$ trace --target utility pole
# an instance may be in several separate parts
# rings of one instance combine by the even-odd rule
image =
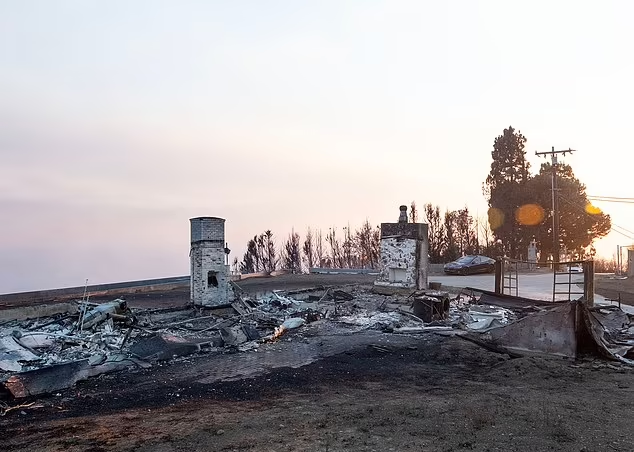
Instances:
[[[553,272],[555,269],[555,263],[559,262],[560,258],[559,237],[559,201],[557,191],[558,191],[557,180],[557,168],[558,162],[557,158],[558,154],[566,155],[566,153],[571,153],[576,152],[572,149],[557,151],[555,151],[553,146],[550,152],[535,152],[536,155],[547,157],[546,156],[551,155],[552,177],[552,199],[553,241]]]

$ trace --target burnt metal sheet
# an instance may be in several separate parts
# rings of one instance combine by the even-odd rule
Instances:
[[[123,369],[133,365],[138,365],[138,362],[127,359],[116,361],[109,361],[99,365],[92,366],[88,359],[84,359],[76,361],[44,367],[39,369],[29,371],[16,374],[8,378],[4,383],[5,388],[16,398],[20,398],[48,393],[68,388],[72,386],[79,381],[101,374]]]
[[[488,304],[503,307],[509,309],[524,309],[530,307],[542,307],[547,308],[562,305],[570,302],[566,301],[550,301],[538,300],[505,294],[498,294],[494,292],[468,287],[464,289],[482,294],[479,300],[480,304]]]
[[[629,319],[627,315],[619,309],[615,309],[608,307],[596,307],[588,309],[585,305],[582,310],[582,314],[585,326],[597,347],[600,354],[609,359],[616,360],[629,365],[634,365],[633,352],[634,348],[629,341],[619,340],[618,330],[629,324]]]
[[[130,348],[130,352],[139,357],[146,360],[155,360],[162,361],[169,360],[176,356],[186,356],[200,351],[200,347],[199,343],[190,341],[186,339],[172,335],[166,334],[157,334],[157,335],[147,338],[141,340],[136,343]]]
[[[7,336],[5,337],[0,337],[0,371],[5,371],[18,372],[22,370],[22,362],[38,360],[39,357],[29,350],[25,348],[20,344],[11,336]]]
[[[492,343],[498,346],[520,354],[545,354],[569,357],[576,357],[577,351],[577,342],[575,322],[576,304],[568,302],[560,306],[544,311],[532,314],[505,326],[491,330],[486,334]]]
[[[4,383],[5,387],[11,392],[13,396],[19,398],[51,392],[67,388],[79,381],[79,374],[89,366],[88,358],[83,360],[49,366],[34,370],[13,375]]]

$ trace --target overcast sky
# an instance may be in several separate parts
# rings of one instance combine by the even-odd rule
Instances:
[[[579,152],[566,158],[591,195],[634,197],[630,178],[633,151],[630,139],[634,100],[634,60],[632,56],[634,3],[627,1],[386,1],[236,1],[0,0],[0,293],[96,283],[188,274],[189,217],[210,215],[226,218],[227,242],[241,259],[248,238],[270,228],[280,241],[293,229],[303,234],[307,226],[322,228],[397,220],[399,204],[431,202],[454,210],[465,205],[484,218],[487,206],[480,187],[489,171],[493,139],[511,124],[528,138],[527,151],[535,169],[541,161],[533,152],[572,148]],[[599,204],[619,226],[634,230],[631,204]],[[611,258],[617,244],[632,244],[632,239],[612,233],[597,246],[602,254]]]

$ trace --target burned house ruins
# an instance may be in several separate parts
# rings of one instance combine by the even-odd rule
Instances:
[[[428,272],[428,250],[429,246],[428,235],[428,225],[421,223],[408,223],[407,206],[401,206],[399,219],[397,223],[381,223],[380,260],[380,271],[374,283],[376,287],[402,289],[414,289],[421,290],[427,288]]]
[[[625,365],[634,366],[634,319],[617,306],[593,305],[591,284],[585,283],[587,293],[578,300],[547,301],[507,295],[477,288],[445,286],[428,289],[428,251],[427,224],[407,222],[407,208],[402,206],[399,222],[381,224],[380,267],[378,274],[284,275],[277,277],[251,275],[233,282],[226,261],[224,219],[213,217],[191,218],[191,275],[181,277],[61,289],[41,293],[9,294],[0,297],[6,308],[0,308],[0,395],[17,399],[60,391],[99,374],[128,369],[150,369],[155,363],[206,354],[221,362],[224,354],[262,350],[263,369],[270,365],[268,353],[297,345],[298,354],[288,353],[288,362],[279,361],[279,366],[300,366],[318,359],[328,347],[331,354],[345,350],[343,337],[366,334],[371,347],[383,353],[390,351],[378,341],[390,342],[394,335],[436,334],[464,339],[510,356],[543,355],[577,358],[591,344],[591,352]],[[592,271],[576,276],[575,284],[594,278]],[[240,359],[234,357],[234,372],[242,372]],[[244,359],[245,368],[260,357]],[[322,344],[329,341],[334,345],[322,348]]]
[[[227,305],[233,300],[233,292],[230,282],[230,275],[229,266],[225,264],[225,219],[214,217],[197,217],[190,219],[191,231],[190,268],[190,281],[191,301],[193,305],[210,307]]]

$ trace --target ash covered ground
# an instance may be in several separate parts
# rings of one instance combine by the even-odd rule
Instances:
[[[395,304],[373,323],[357,311],[336,313],[345,320],[318,319],[286,332],[274,341],[262,341],[241,351],[239,346],[218,350],[204,349],[194,354],[156,362],[149,368],[136,367],[83,380],[70,388],[35,397],[1,402],[13,408],[0,418],[2,450],[99,451],[170,451],[195,450],[244,451],[334,451],[339,450],[362,451],[409,450],[454,451],[468,450],[489,451],[561,450],[565,451],[634,450],[634,431],[631,427],[631,413],[634,406],[634,371],[622,363],[604,360],[590,354],[576,358],[518,357],[494,352],[459,337],[439,335],[446,331],[393,332],[408,326],[389,323],[389,314],[408,305],[403,300],[382,296],[375,299],[376,306]],[[367,289],[361,280],[354,286],[341,286],[356,299],[337,305],[353,305]],[[254,294],[272,289],[261,281]]]

